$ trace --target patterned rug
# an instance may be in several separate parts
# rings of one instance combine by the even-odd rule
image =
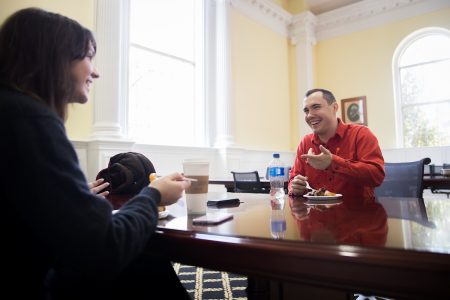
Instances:
[[[242,300],[247,299],[245,288],[247,287],[247,277],[240,275],[224,272],[216,271],[194,266],[185,265],[178,263],[174,263],[174,268],[183,285],[194,300],[211,299],[231,299]]]

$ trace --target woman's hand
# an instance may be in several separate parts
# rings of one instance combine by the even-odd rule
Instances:
[[[190,186],[190,181],[185,180],[185,177],[179,173],[175,173],[170,175],[162,177],[156,179],[150,183],[150,187],[157,189],[161,194],[161,201],[160,206],[167,206],[174,203],[181,198],[184,190]]]
[[[109,193],[109,191],[105,191],[101,193],[98,193],[110,185],[109,182],[104,182],[104,179],[102,178],[99,179],[93,182],[88,183],[88,185],[90,189],[91,192],[98,195],[102,197],[106,197]]]

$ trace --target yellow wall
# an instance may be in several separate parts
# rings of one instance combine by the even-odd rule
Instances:
[[[234,115],[235,141],[237,145],[248,149],[289,150],[291,133],[289,82],[288,40],[279,34],[251,20],[235,10],[231,10],[231,28],[230,33],[231,37],[232,93],[232,98],[234,102]]]
[[[310,8],[305,0],[272,0],[272,2],[281,7],[285,10],[292,14],[298,14],[302,12],[306,11]]]
[[[436,12],[387,24],[374,28],[320,42],[315,46],[315,78],[316,86],[327,88],[334,92],[337,99],[349,98],[363,95],[367,95],[368,125],[377,136],[382,148],[394,148],[396,144],[395,139],[395,125],[392,70],[392,59],[396,48],[402,40],[411,33],[423,27],[436,26],[450,29],[450,9]]]
[[[28,7],[37,7],[57,13],[59,13],[76,20],[86,27],[92,30],[94,26],[95,17],[94,0],[17,0],[13,1],[9,0],[0,0],[0,21],[2,23],[10,15],[17,10]],[[68,134],[71,138],[87,138],[91,132],[92,118],[92,99],[89,103],[82,105],[74,104],[69,107],[69,118],[66,123],[66,126]]]
[[[235,141],[237,146],[250,149],[273,150],[295,150],[299,140],[304,133],[300,133],[298,127],[299,122],[303,122],[303,115],[299,113],[296,84],[295,49],[286,38],[232,9],[230,15],[231,23],[232,98],[234,102],[234,117]],[[338,100],[363,95],[367,96],[369,126],[379,138],[382,148],[393,148],[395,144],[394,106],[391,63],[394,51],[402,39],[417,29],[429,26],[439,26],[450,29],[450,9],[387,24],[374,28],[319,42],[314,48],[315,86],[328,88],[334,92]],[[95,0],[0,0],[0,23],[13,12],[21,8],[33,6],[60,13],[77,20],[86,27],[93,29],[95,22]],[[92,125],[92,103],[96,99],[92,99],[88,104],[71,106],[66,126],[70,138],[81,139],[89,137]],[[272,0],[294,14],[305,7],[305,2],[293,0]]]

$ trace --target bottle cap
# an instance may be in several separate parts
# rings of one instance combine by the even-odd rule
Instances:
[[[273,158],[279,158],[280,156],[280,154],[278,153],[273,153]]]

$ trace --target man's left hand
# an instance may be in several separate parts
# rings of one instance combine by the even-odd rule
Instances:
[[[311,147],[307,154],[303,154],[302,153],[301,158],[306,159],[306,162],[314,168],[320,170],[324,170],[329,167],[332,161],[332,153],[327,149],[321,145],[319,147],[322,153],[318,154],[313,153]]]

